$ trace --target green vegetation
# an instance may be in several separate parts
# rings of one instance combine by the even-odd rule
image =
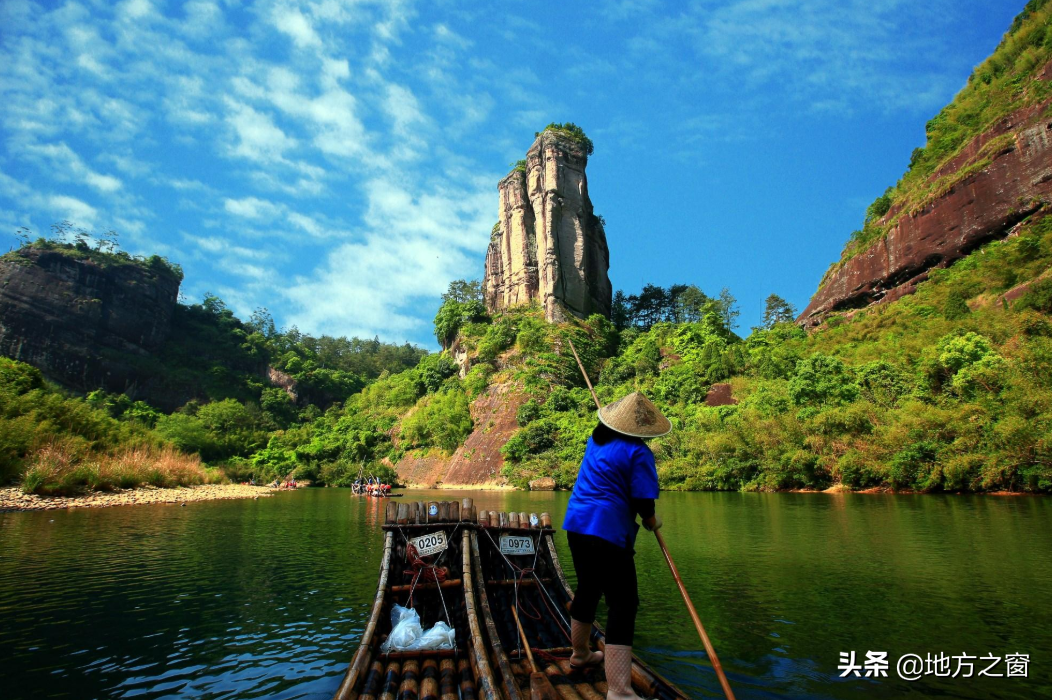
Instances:
[[[767,299],[765,322],[743,339],[733,333],[734,297],[705,298],[697,314],[676,318],[684,285],[663,289],[649,284],[640,295],[619,295],[626,315],[618,325],[596,315],[584,322],[554,326],[542,322],[540,310],[527,307],[506,312],[489,323],[465,325],[457,342],[486,381],[512,384],[527,397],[516,415],[521,428],[503,448],[505,476],[518,486],[540,476],[552,476],[562,488],[571,487],[596,413],[564,339],[572,337],[604,403],[639,389],[655,400],[676,426],[671,435],[653,441],[662,486],[667,489],[825,489],[833,486],[931,491],[1052,491],[1052,277],[1039,276],[1052,265],[1052,216],[1026,223],[1018,237],[990,244],[947,269],[935,271],[913,296],[841,319],[810,335],[790,322],[794,310],[775,294]],[[705,397],[713,382],[730,382],[737,405],[706,407]],[[1000,300],[1002,292],[1030,279],[1029,291],[1011,305]]]
[[[990,57],[974,69],[967,84],[948,106],[926,124],[927,145],[914,151],[907,171],[896,185],[875,200],[867,210],[863,228],[853,233],[839,261],[832,266],[831,272],[884,236],[903,215],[910,215],[944,194],[965,178],[987,166],[997,153],[1012,146],[1015,133],[1007,133],[993,139],[971,158],[950,173],[940,174],[942,168],[959,155],[964,147],[1009,114],[1052,97],[1052,81],[1039,79],[1038,71],[1052,59],[1052,5],[1046,0],[1030,0]]]
[[[591,139],[587,137],[582,128],[571,122],[563,123],[556,123],[552,122],[541,132],[535,132],[535,138],[545,131],[552,131],[568,138],[582,147],[585,151],[586,155],[591,156],[594,151],[594,145]]]
[[[416,367],[427,354],[423,349],[371,340],[309,336],[296,329],[278,330],[267,309],[258,309],[247,322],[237,318],[218,297],[208,293],[200,304],[175,306],[169,340],[154,354],[108,351],[108,359],[131,368],[138,377],[150,377],[140,399],[99,389],[79,398],[45,382],[38,370],[6,359],[0,369],[0,484],[21,480],[25,488],[40,493],[58,494],[146,483],[165,485],[202,482],[223,478],[264,481],[283,477],[298,469],[323,484],[334,463],[351,464],[343,446],[301,456],[295,451],[327,429],[341,429],[318,419],[345,411],[349,400],[372,382]],[[53,227],[55,238],[30,241],[28,231],[19,231],[24,245],[4,258],[29,264],[28,251],[47,251],[107,268],[132,264],[177,283],[183,278],[179,267],[157,256],[142,259],[120,251],[113,233],[98,235],[62,223]],[[436,359],[421,366],[423,392],[432,391],[450,372],[447,359],[440,362],[439,379],[434,379]],[[358,473],[358,463],[372,457],[352,451],[356,459],[352,480]],[[443,434],[429,440],[447,446],[452,437]],[[391,475],[389,468],[376,465],[368,473]]]
[[[37,369],[7,358],[0,358],[0,482],[21,478],[24,491],[49,495],[72,495],[89,489],[104,490],[130,487],[145,483],[160,486],[170,486],[211,482],[222,478],[220,471],[205,469],[197,456],[180,453],[160,435],[137,418],[143,412],[153,414],[144,404],[127,401],[121,408],[130,418],[124,421],[113,418],[107,409],[92,401],[69,396],[47,383]]]
[[[447,292],[442,295],[442,304],[434,320],[435,336],[444,350],[450,348],[461,328],[468,324],[474,323],[488,319],[483,299],[482,287],[480,280],[456,280],[451,283]]]
[[[564,489],[572,484],[596,415],[566,341],[572,338],[604,402],[639,389],[655,400],[676,426],[671,435],[653,441],[663,488],[671,489],[891,488],[925,491],[1052,491],[1052,277],[1043,274],[1052,264],[1052,217],[1026,221],[1016,237],[988,245],[944,270],[935,270],[914,296],[832,320],[811,336],[790,322],[795,310],[778,295],[767,297],[763,324],[742,337],[735,333],[736,302],[727,289],[712,297],[694,285],[646,286],[637,294],[616,294],[613,317],[549,325],[536,305],[486,315],[478,281],[453,281],[436,318],[436,333],[466,363],[464,377],[450,353],[427,355],[415,348],[278,331],[264,309],[243,323],[211,294],[201,304],[178,307],[179,336],[158,359],[173,387],[207,373],[206,395],[169,412],[127,396],[95,391],[80,399],[59,391],[28,366],[5,359],[0,368],[0,475],[38,493],[65,493],[143,483],[197,483],[218,479],[267,481],[292,474],[319,484],[346,485],[364,471],[393,481],[393,465],[405,456],[449,455],[475,430],[469,404],[494,384],[509,387],[525,399],[516,416],[520,428],[503,447],[504,476],[519,487],[540,476],[552,476]],[[714,382],[730,383],[737,404],[707,407],[706,395]],[[263,379],[257,368],[268,364],[283,373],[297,397]],[[1029,286],[1013,303],[1003,302],[1002,293],[1024,282]]]
[[[54,251],[72,259],[87,260],[103,268],[126,265],[138,267],[156,276],[167,276],[177,283],[183,279],[183,272],[180,266],[161,256],[153,255],[148,257],[132,255],[120,249],[118,242],[118,234],[114,231],[97,234],[80,227],[76,227],[67,220],[51,226],[52,233],[50,237],[40,237],[33,241],[30,230],[23,227],[16,232],[16,237],[22,244],[18,249],[0,256],[3,260],[19,262],[25,260],[23,253],[30,251]]]
[[[385,374],[340,405],[336,405],[310,421],[271,434],[265,446],[248,457],[231,460],[231,469],[264,476],[293,473],[299,479],[339,486],[348,485],[357,477],[359,468],[390,481],[397,480],[392,467],[409,449],[452,451],[467,437],[472,428],[464,382],[458,378],[458,366],[447,355],[426,355],[415,368],[395,374]]]

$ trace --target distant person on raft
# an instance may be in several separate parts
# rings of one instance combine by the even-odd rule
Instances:
[[[672,424],[643,393],[635,392],[598,410],[599,421],[587,443],[586,452],[569,501],[563,527],[566,532],[579,583],[571,607],[572,668],[581,669],[604,662],[604,653],[590,650],[589,641],[599,599],[605,595],[609,614],[606,628],[605,667],[608,684],[607,700],[638,700],[631,683],[632,649],[635,620],[639,603],[634,555],[634,542],[639,526],[635,521],[638,514],[647,530],[659,530],[663,521],[654,513],[659,491],[654,455],[643,440],[668,434]]]

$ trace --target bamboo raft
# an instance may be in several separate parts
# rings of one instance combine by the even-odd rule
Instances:
[[[559,562],[549,514],[506,513],[477,510],[469,498],[459,502],[388,502],[384,523],[385,545],[376,597],[363,637],[334,700],[585,700],[604,700],[608,688],[602,666],[579,672],[570,669],[569,605],[573,595]],[[382,653],[380,647],[390,630],[390,610],[395,601],[406,606],[410,595],[426,629],[445,616],[442,597],[456,633],[456,650]],[[406,553],[409,538],[442,530],[450,545],[433,563],[449,570],[443,582],[409,584],[413,572]],[[636,657],[632,669],[632,684],[639,697],[663,700],[688,700],[686,695]],[[533,553],[501,554],[501,536],[531,540]],[[594,625],[592,637],[595,647],[605,648],[603,631]],[[538,687],[537,677],[547,677],[547,692]]]
[[[475,599],[470,562],[470,526],[461,518],[459,502],[388,502],[383,528],[385,540],[377,591],[369,621],[354,657],[334,698],[340,700],[501,700],[494,683],[475,608]],[[395,603],[414,608],[420,614],[422,627],[429,630],[438,620],[445,620],[455,630],[456,648],[451,650],[382,652],[381,647],[391,629],[391,608]],[[443,531],[449,548],[434,557],[423,557],[441,573],[435,581],[417,580],[407,552],[409,539],[415,536]]]
[[[602,666],[582,671],[573,671],[568,663],[571,654],[569,606],[573,595],[560,564],[553,537],[554,533],[548,514],[502,513],[479,514],[471,539],[475,578],[486,583],[477,591],[493,658],[491,666],[507,700],[524,700],[537,694],[537,687],[530,688],[533,667],[546,675],[562,700],[604,700],[608,688]],[[638,659],[633,659],[632,684],[639,697],[663,700],[686,700],[685,694]],[[534,553],[502,555],[499,538],[506,535],[531,538]],[[592,640],[599,649],[605,648],[604,635],[599,626],[593,626]]]

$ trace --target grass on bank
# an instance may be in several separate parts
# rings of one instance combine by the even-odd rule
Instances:
[[[226,480],[221,470],[205,468],[198,455],[182,452],[138,420],[117,420],[85,399],[67,394],[45,381],[39,370],[8,358],[0,358],[0,483],[20,482],[24,492],[45,495],[76,495],[91,490],[110,490],[147,484],[165,487],[218,482]]]
[[[170,447],[157,448],[141,447],[121,449],[109,454],[103,453],[80,454],[77,449],[59,441],[43,446],[32,454],[22,482],[22,492],[48,496],[70,496],[83,494],[88,491],[109,491],[134,488],[145,485],[167,488],[213,483],[222,483],[228,481],[219,469],[203,467],[198,456],[184,454]]]

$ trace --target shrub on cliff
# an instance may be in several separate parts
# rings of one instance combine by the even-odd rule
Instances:
[[[415,411],[402,420],[399,437],[406,443],[406,447],[425,447],[434,446],[450,453],[460,446],[471,432],[473,426],[467,398],[463,392],[454,389],[437,393],[421,402]]]
[[[1015,304],[1015,309],[1020,311],[1030,309],[1047,314],[1052,314],[1052,275],[1033,283],[1028,290]]]
[[[120,248],[117,233],[113,231],[103,233],[91,231],[74,225],[67,220],[52,225],[50,236],[37,238],[31,242],[33,234],[27,229],[20,229],[19,236],[23,243],[20,249],[6,255],[16,259],[32,251],[59,252],[68,257],[81,260],[88,260],[100,267],[111,267],[119,265],[134,265],[158,275],[168,276],[180,282],[184,276],[181,266],[160,255],[143,256],[130,254]]]
[[[552,122],[543,131],[551,130],[567,137],[581,146],[589,156],[593,154],[594,150],[594,145],[590,138],[587,137],[582,128],[571,122],[563,123],[556,123]],[[536,132],[535,137],[540,135],[543,132]]]

